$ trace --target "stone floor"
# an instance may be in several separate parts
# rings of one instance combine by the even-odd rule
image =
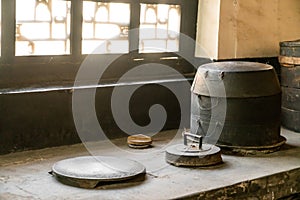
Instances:
[[[243,157],[239,156],[222,155],[224,163],[216,167],[206,168],[180,168],[167,164],[164,159],[164,150],[166,146],[180,142],[179,133],[174,137],[176,131],[166,131],[155,136],[152,149],[134,150],[127,147],[125,139],[96,143],[82,144],[22,152],[0,156],[0,199],[122,199],[174,199],[179,198],[194,199],[277,199],[281,197],[300,192],[300,134],[282,128],[282,135],[287,138],[287,142],[280,151],[264,155]],[[121,183],[102,185],[94,189],[83,189],[62,184],[48,173],[55,162],[63,159],[92,154],[90,155],[106,155],[123,157],[139,161],[146,167],[147,172],[144,180],[138,180]]]

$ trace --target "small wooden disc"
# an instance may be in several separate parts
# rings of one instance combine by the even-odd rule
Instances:
[[[130,145],[139,146],[144,146],[148,145],[147,146],[151,145],[152,141],[152,138],[148,136],[140,134],[136,134],[138,135],[133,135],[128,137],[127,139],[127,143]]]

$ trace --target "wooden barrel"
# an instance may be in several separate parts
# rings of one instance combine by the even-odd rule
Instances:
[[[280,43],[280,52],[279,61],[281,65],[281,74],[282,98],[282,125],[287,128],[296,132],[300,132],[300,77],[300,40],[293,41],[286,41]]]
[[[280,85],[275,71],[273,67],[265,64],[249,62],[217,62],[203,65],[199,67],[192,87],[192,93],[197,96],[198,101],[192,101],[192,117],[191,130],[206,137],[209,126],[213,124],[219,124],[222,129],[221,133],[217,142],[218,146],[225,148],[265,149],[272,148],[282,143],[284,139],[280,135],[281,92]],[[225,101],[226,103],[226,112],[225,121],[222,121],[220,113],[224,112],[224,107],[219,106]],[[220,92],[223,86],[225,89],[225,95]]]
[[[297,40],[293,41],[288,41],[280,42],[280,51],[279,62],[284,65],[286,64],[289,65],[300,65],[300,40]]]
[[[300,111],[295,110],[282,107],[282,124],[287,128],[294,131],[299,132],[300,132]]]
[[[281,65],[281,85],[285,87],[296,88],[300,88],[300,65],[291,65],[288,67]]]
[[[299,88],[283,87],[282,88],[282,107],[293,110],[300,111],[300,90]]]

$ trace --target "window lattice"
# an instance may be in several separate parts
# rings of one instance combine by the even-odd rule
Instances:
[[[66,1],[56,0],[16,0],[16,34],[15,55],[57,55],[70,54],[70,2]]]
[[[180,23],[180,19],[181,11],[179,5],[155,4],[141,4],[140,29],[139,52],[143,53],[166,52],[174,52],[179,50],[179,41]]]
[[[130,5],[125,3],[109,3],[93,2],[83,1],[83,10],[82,43],[82,53],[87,54],[92,52],[105,54],[112,53],[127,53],[129,48],[128,33],[129,26],[130,22]]]

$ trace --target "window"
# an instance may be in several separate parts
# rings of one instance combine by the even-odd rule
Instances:
[[[122,55],[115,63],[119,74],[138,65],[153,62],[162,62],[186,74],[191,73],[190,65],[178,56],[177,52],[187,49],[193,54],[194,47],[182,44],[179,32],[195,38],[198,0],[106,0],[1,0],[1,32],[0,83],[15,88],[28,86],[67,85],[72,85],[77,71],[85,57],[92,52],[96,53],[100,56],[109,56],[113,54]],[[117,72],[108,72],[106,77],[107,81],[115,81],[118,77]],[[130,30],[140,28],[139,32],[131,34]],[[151,31],[146,30],[151,27]]]
[[[130,4],[126,3],[107,3],[97,2],[83,1],[83,14],[82,37],[82,53],[86,54],[90,53],[95,50],[94,54],[95,53],[128,53],[129,49],[128,33],[130,21]]]
[[[180,22],[180,14],[181,12],[180,5],[156,4],[141,4],[140,25],[139,52],[143,53],[164,52],[175,52],[179,50],[179,44]]]
[[[57,55],[70,54],[70,2],[58,0],[16,0],[16,36],[15,55],[19,56],[22,55]]]
[[[138,43],[137,48],[139,53],[152,53],[175,52],[179,51],[180,46],[180,42],[179,34],[181,30],[181,9],[183,2],[182,0],[170,0],[163,4],[153,1],[153,3],[143,3],[143,1],[124,0],[107,2],[108,1],[96,1],[86,0],[82,1],[50,0],[15,0],[15,5],[16,9],[15,14],[16,21],[15,28],[15,49],[14,51],[16,56],[44,55],[70,55],[72,51],[71,46],[79,48],[78,52],[83,55],[92,53],[104,54],[125,53],[129,53],[130,43]],[[140,27],[139,38],[129,38],[128,31],[134,27]],[[80,31],[80,36],[75,40],[71,40],[71,27],[73,24],[74,30]],[[80,15],[81,26],[79,26],[77,21],[71,19],[75,15]],[[78,9],[72,13],[71,6]],[[136,9],[131,13],[132,8]],[[72,43],[77,43],[77,45],[71,44]]]
[[[1,51],[1,37],[2,39],[1,34],[1,30],[0,33],[0,53]],[[1,4],[1,0],[0,3],[0,17],[1,15],[1,9],[2,11]],[[0,19],[0,31],[1,29],[1,17]]]

